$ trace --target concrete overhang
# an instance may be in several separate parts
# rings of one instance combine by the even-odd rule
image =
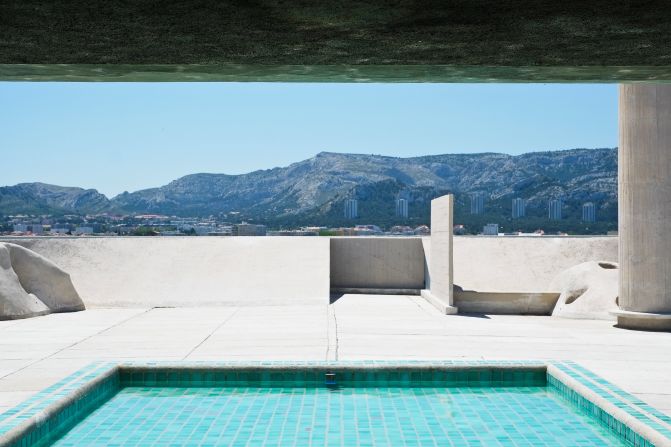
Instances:
[[[0,0],[0,80],[119,81],[259,81],[354,82],[671,82],[671,10],[665,0],[630,1],[590,0],[384,0],[321,2],[304,0],[204,1],[151,0],[94,2],[82,0]]]

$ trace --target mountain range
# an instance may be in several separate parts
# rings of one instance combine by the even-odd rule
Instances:
[[[395,216],[395,198],[408,198],[411,222],[428,222],[429,203],[432,198],[450,192],[457,196],[455,215],[468,220],[470,197],[473,193],[484,193],[486,201],[484,218],[504,219],[510,215],[511,200],[516,197],[526,198],[528,219],[541,218],[547,215],[547,203],[550,198],[562,198],[567,219],[579,219],[579,209],[585,201],[595,202],[601,221],[612,222],[617,220],[617,150],[612,148],[535,152],[517,155],[493,153],[435,155],[406,158],[372,155],[322,152],[311,158],[286,166],[239,175],[201,173],[184,176],[163,186],[132,192],[125,192],[111,199],[95,190],[34,183],[25,183],[0,188],[0,214],[57,214],[148,213],[196,217],[213,215],[238,220],[243,219],[275,225],[327,224],[336,225],[350,224],[343,218],[343,202],[348,198],[358,198],[360,222],[383,224],[401,223]]]

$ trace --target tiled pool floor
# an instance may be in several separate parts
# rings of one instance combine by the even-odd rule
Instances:
[[[568,447],[616,446],[625,445],[594,422],[585,418],[545,387],[473,388],[379,388],[357,387],[332,390],[322,387],[265,388],[261,387],[210,388],[127,387],[95,411],[53,445],[61,447],[92,446],[251,446],[454,446],[513,447],[564,446]]]

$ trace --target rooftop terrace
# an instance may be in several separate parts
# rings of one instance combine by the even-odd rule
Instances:
[[[75,313],[57,314],[31,319],[0,322],[0,413],[96,359],[134,360],[318,360],[402,359],[574,360],[671,416],[671,333],[654,333],[616,329],[610,321],[560,319],[540,316],[472,315],[445,316],[419,296],[344,295],[331,303],[273,306],[235,306],[195,308],[137,308],[93,309]]]

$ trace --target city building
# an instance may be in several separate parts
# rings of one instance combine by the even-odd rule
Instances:
[[[355,199],[348,199],[345,201],[344,208],[344,215],[346,219],[353,219],[358,218],[358,201]]]
[[[471,195],[471,214],[484,214],[484,194],[479,192]]]
[[[462,224],[458,224],[453,226],[453,234],[456,235],[465,235],[467,232],[467,228]]]
[[[356,236],[356,229],[354,228],[338,228],[332,230],[334,236]]]
[[[486,224],[483,228],[483,235],[492,235],[497,236],[499,233],[499,225],[494,223],[488,223],[490,224]]]
[[[302,229],[300,230],[284,230],[270,231],[266,234],[269,236],[318,236],[320,231],[309,231]]]
[[[395,235],[413,235],[414,231],[412,227],[408,226],[394,226],[390,229],[389,233]]]
[[[88,235],[93,234],[93,227],[89,226],[77,226],[74,232],[77,235]]]
[[[550,199],[548,207],[548,216],[550,220],[562,220],[562,199]]]
[[[59,223],[60,224],[56,224],[52,225],[51,229],[51,233],[54,234],[66,234],[71,233],[73,227],[69,224],[65,224]]]
[[[232,236],[232,231],[233,233],[232,227],[228,226],[224,226],[222,227],[218,227],[216,230],[208,232],[206,236]]]
[[[244,222],[240,224],[233,225],[232,230],[232,236],[266,236],[266,226],[264,225],[251,224]]]
[[[17,233],[24,233],[28,232],[28,225],[26,224],[14,224],[13,227],[13,231]]]
[[[518,218],[525,217],[526,213],[526,203],[524,199],[520,198],[514,198],[512,201],[512,218],[514,219]]]
[[[582,221],[585,222],[595,222],[596,220],[596,209],[595,204],[591,202],[588,202],[583,205],[582,210]]]
[[[408,217],[408,203],[407,199],[401,198],[400,198],[396,200],[396,217],[401,217],[399,218],[407,219]]]
[[[368,235],[369,236],[382,234],[382,231],[379,226],[375,225],[367,224],[369,225],[358,225],[354,228],[357,236],[364,236]]]
[[[415,235],[426,236],[431,234],[431,232],[430,228],[426,225],[420,225],[414,229],[414,233]]]
[[[201,224],[200,225],[196,225],[192,227],[196,234],[196,235],[201,236],[208,235],[209,233],[217,231],[217,227],[215,225]]]

